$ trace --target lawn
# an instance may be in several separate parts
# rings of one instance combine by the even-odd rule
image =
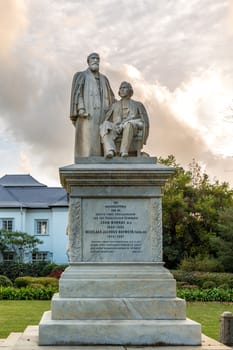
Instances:
[[[50,301],[22,301],[0,300],[0,338],[6,338],[10,332],[21,332],[25,329],[27,325],[37,325],[39,322],[43,312],[50,309]],[[233,303],[199,302],[189,303],[187,305],[187,317],[192,319],[202,324],[202,332],[208,336],[217,340],[219,339],[219,334],[220,316],[225,311],[233,312]]]
[[[27,300],[16,300],[18,301],[10,300],[0,300],[0,338],[5,338],[12,332],[21,332],[29,325],[37,325],[39,322],[42,315],[44,311],[50,310],[50,301],[36,300],[31,301]]]
[[[233,303],[217,302],[187,302],[187,317],[192,319],[202,324],[202,333],[214,339],[219,340],[219,336],[220,322],[221,314],[225,311],[229,311],[233,313]]]

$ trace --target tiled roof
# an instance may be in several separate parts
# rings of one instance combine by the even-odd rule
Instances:
[[[16,187],[20,186],[27,187],[25,186],[48,187],[45,185],[40,183],[30,175],[28,174],[14,174],[12,175],[6,175],[1,178],[0,179],[0,185],[1,185],[5,187],[11,186],[9,187],[18,186]]]
[[[6,175],[0,179],[0,207],[3,208],[15,207],[36,208],[45,208],[61,206],[68,206],[67,195],[66,191],[60,187],[48,187],[45,185],[39,183],[39,182],[29,175]]]
[[[0,207],[4,206],[5,207],[11,206],[12,207],[18,207],[20,204],[10,193],[8,190],[1,185],[0,186]]]

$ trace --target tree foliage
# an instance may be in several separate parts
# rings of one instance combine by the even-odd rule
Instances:
[[[188,172],[177,163],[174,156],[170,155],[165,159],[160,158],[158,162],[174,167],[175,171],[174,176],[168,180],[163,190],[163,228],[164,250],[164,260],[169,268],[174,268],[178,266],[183,259],[198,257],[202,258],[217,259],[220,267],[221,264],[226,271],[233,271],[232,243],[233,233],[233,191],[229,188],[229,184],[225,182],[221,183],[217,181],[211,182],[207,174],[201,172],[201,168],[195,160],[191,163]]]
[[[2,254],[7,251],[11,251],[15,253],[15,254],[21,262],[23,259],[24,254],[29,251],[36,249],[37,245],[42,243],[42,241],[36,237],[28,234],[24,232],[19,232],[17,231],[13,232],[2,229],[1,231],[0,229],[0,251]]]

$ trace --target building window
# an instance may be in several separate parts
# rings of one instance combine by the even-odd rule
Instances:
[[[5,230],[10,231],[12,232],[13,230],[14,219],[10,218],[1,218],[0,221],[0,228]]]
[[[35,220],[35,233],[38,235],[47,235],[48,233],[48,220]]]
[[[15,254],[14,252],[3,252],[3,261],[14,261],[15,259],[14,260]]]
[[[32,260],[33,262],[40,261],[49,261],[50,254],[48,253],[50,252],[33,252],[32,255]]]

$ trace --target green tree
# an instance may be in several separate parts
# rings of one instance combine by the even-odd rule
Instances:
[[[200,259],[213,256],[215,258],[220,255],[216,247],[216,238],[220,239],[220,231],[219,227],[222,213],[228,208],[233,208],[232,193],[227,183],[219,184],[218,181],[211,183],[207,174],[201,172],[201,168],[195,160],[191,163],[188,171],[185,171],[176,161],[174,156],[171,155],[166,159],[159,158],[159,162],[174,167],[175,171],[174,176],[167,181],[163,190],[163,228],[164,250],[164,260],[169,268],[175,268],[185,258],[193,258],[199,256]],[[229,230],[229,225],[225,225],[225,230]]]
[[[218,260],[223,266],[226,272],[233,272],[233,206],[220,211],[218,224],[217,227],[217,233],[215,237],[212,237],[211,243],[212,253]]]
[[[26,252],[35,250],[37,246],[37,245],[42,243],[42,241],[37,238],[36,237],[23,232],[13,232],[1,229],[0,232],[0,251],[2,254],[7,251],[9,251],[14,252],[16,257],[18,261],[22,261],[24,256]]]

